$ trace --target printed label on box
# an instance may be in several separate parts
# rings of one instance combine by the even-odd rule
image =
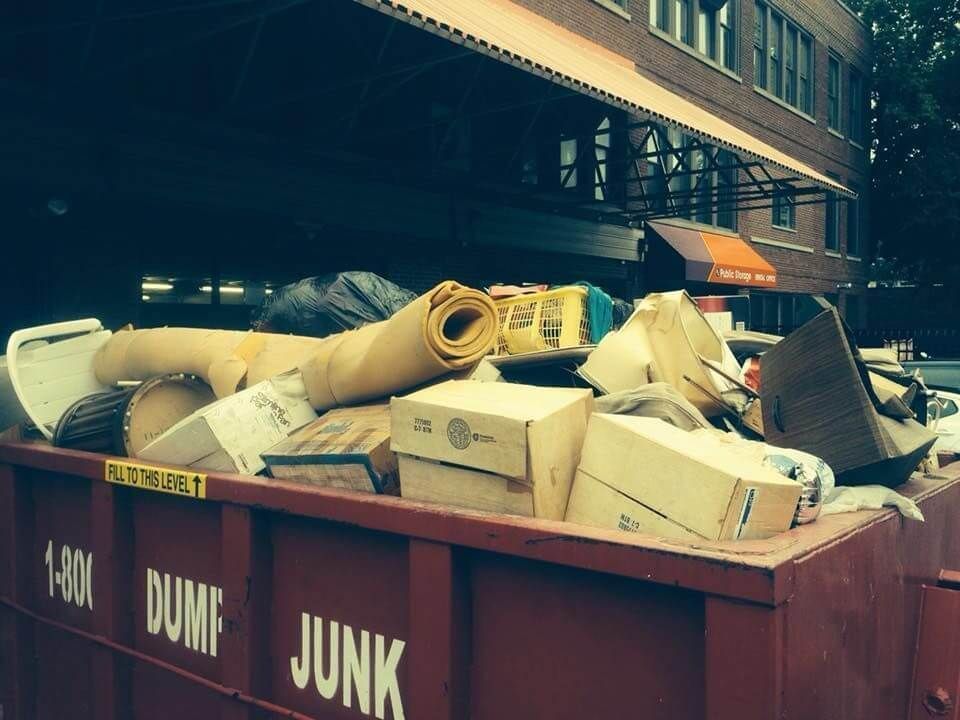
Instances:
[[[748,521],[753,507],[759,494],[759,488],[751,487],[746,490],[740,514],[736,535],[736,539],[740,538],[744,528]]]

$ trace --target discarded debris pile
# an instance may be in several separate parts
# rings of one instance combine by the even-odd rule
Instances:
[[[418,298],[370,274],[350,273],[296,283],[260,311],[262,330],[305,329],[323,337],[183,328],[107,331],[90,319],[14,332],[0,368],[0,418],[41,435],[58,446],[131,457],[144,462],[275,478],[345,491],[400,495],[414,501],[555,520],[697,542],[761,539],[816,520],[822,514],[887,504],[918,518],[917,506],[895,491],[928,458],[937,436],[925,426],[925,406],[932,396],[919,380],[861,353],[836,310],[825,303],[820,314],[786,338],[738,332],[728,343],[684,291],[648,295],[625,320],[619,303],[594,286],[495,286],[484,292],[446,281]]]

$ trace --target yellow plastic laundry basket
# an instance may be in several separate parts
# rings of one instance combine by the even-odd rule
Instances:
[[[589,343],[589,321],[587,309],[587,288],[571,286],[494,301],[498,311],[500,328],[495,349],[495,355],[507,355],[527,352],[581,346]]]

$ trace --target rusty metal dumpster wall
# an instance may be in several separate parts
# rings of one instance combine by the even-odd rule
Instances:
[[[0,706],[3,718],[299,718],[452,720],[618,718],[743,720],[907,717],[922,584],[932,585],[960,551],[960,530],[953,519],[960,494],[960,470],[948,468],[938,477],[915,478],[905,489],[922,507],[926,523],[909,522],[891,510],[831,516],[768,540],[694,545],[540,520],[492,515],[263,479],[210,474],[204,500],[105,483],[105,456],[19,443],[0,444]]]

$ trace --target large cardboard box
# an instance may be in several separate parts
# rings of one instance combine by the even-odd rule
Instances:
[[[725,447],[721,440],[704,434],[695,437],[661,420],[649,418],[595,414],[591,418],[566,515],[568,521],[597,527],[632,531],[685,540],[721,540],[765,538],[787,530],[791,524],[801,492],[800,484]]]
[[[489,496],[488,488],[502,487],[501,495],[516,490],[516,484],[527,485],[532,496],[532,513],[539,518],[563,519],[593,400],[591,390],[546,388],[504,383],[482,383],[474,381],[448,381],[391,401],[392,449],[400,454],[432,461],[431,465],[401,462],[402,494],[406,497],[443,502],[451,498],[451,487],[457,486],[462,506],[475,507],[492,502],[490,498],[480,501],[470,496],[475,493],[462,470],[487,473],[511,480],[512,485],[491,478],[480,494]],[[503,506],[515,506],[512,498],[500,498]],[[406,485],[408,476],[413,480],[410,489]]]
[[[315,421],[302,428],[261,455],[271,476],[314,485],[382,494],[399,494],[397,456],[390,449],[390,407],[386,404],[333,409]]]
[[[292,371],[260,383],[208,405],[179,422],[146,446],[136,456],[141,459],[216,471],[255,474],[265,469],[260,454],[317,417],[307,399],[300,371]]]

